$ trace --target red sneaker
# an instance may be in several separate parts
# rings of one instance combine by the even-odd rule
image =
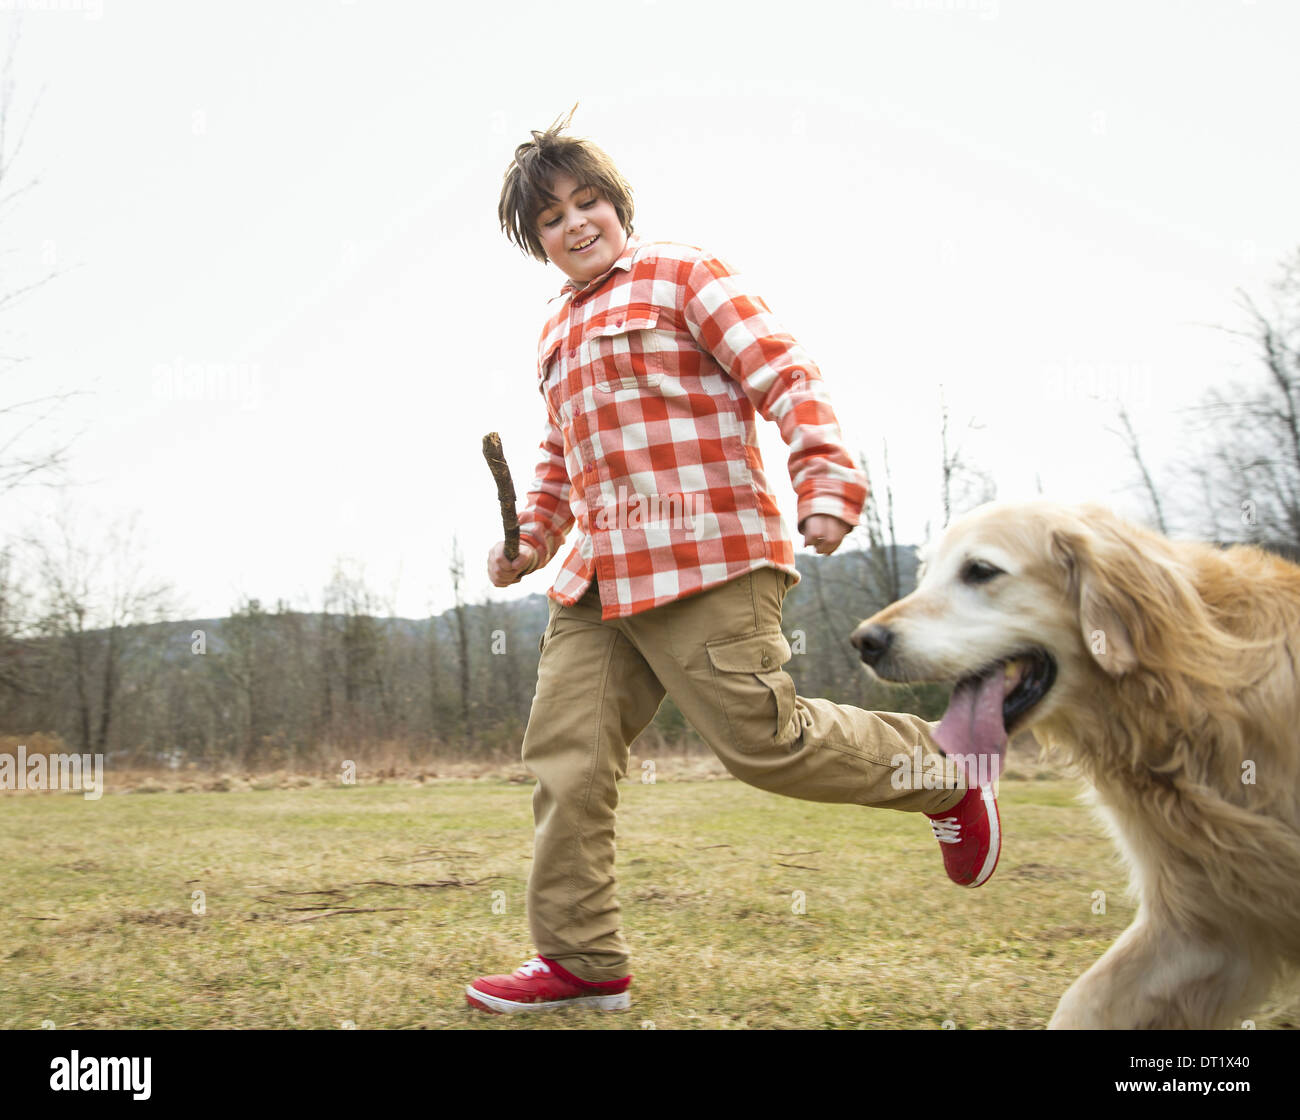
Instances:
[[[496,975],[481,977],[468,986],[466,992],[469,1005],[489,1012],[508,1013],[542,1010],[571,1006],[607,1010],[627,1009],[630,1005],[629,987],[632,976],[605,982],[587,982],[574,976],[555,962],[539,955],[529,960],[511,975]]]
[[[959,885],[976,887],[988,880],[995,870],[1000,854],[1001,841],[1000,818],[992,786],[980,786],[969,790],[964,798],[953,808],[941,814],[928,814],[934,834],[941,844],[946,869],[950,878]]]

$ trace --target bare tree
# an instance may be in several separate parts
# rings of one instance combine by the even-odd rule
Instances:
[[[368,588],[363,572],[339,561],[325,594],[323,669],[324,673],[324,698],[330,726],[347,737],[388,736],[393,730],[395,715],[392,675],[388,655],[388,640],[377,616],[385,611],[385,603]],[[341,712],[334,699],[342,697]]]
[[[0,548],[0,698],[7,692],[32,696],[37,687],[31,678],[34,656],[27,643],[32,633],[32,595],[18,571],[17,549],[13,544]]]
[[[941,388],[942,500],[944,519],[942,528],[947,528],[954,513],[961,513],[996,497],[996,486],[988,473],[973,464],[964,456],[962,444],[949,448],[949,412]],[[981,430],[972,417],[966,430]]]
[[[1274,308],[1267,315],[1245,292],[1238,292],[1240,304],[1250,322],[1245,330],[1228,329],[1228,333],[1250,340],[1259,355],[1265,376],[1255,384],[1234,383],[1208,393],[1202,404],[1191,410],[1190,425],[1207,440],[1210,448],[1184,471],[1200,483],[1203,523],[1209,523],[1215,535],[1300,548],[1300,253],[1299,249],[1281,264],[1279,279],[1272,285]],[[1217,518],[1222,510],[1234,514],[1226,530]]]
[[[89,546],[66,512],[57,519],[55,539],[38,538],[31,541],[45,604],[37,628],[50,642],[52,657],[46,689],[71,701],[72,731],[81,752],[106,752],[123,681],[132,654],[147,634],[142,625],[162,621],[171,606],[171,586],[144,575],[134,520],[110,526],[100,547]]]
[[[1123,429],[1122,433],[1111,431],[1122,439],[1138,470],[1154,512],[1155,522],[1161,533],[1168,534],[1169,530],[1158,490],[1141,452],[1140,441],[1125,407],[1122,403],[1117,406],[1118,417]]]
[[[469,640],[467,612],[461,588],[464,577],[464,562],[457,538],[453,536],[451,557],[449,570],[452,582],[455,606],[454,610],[460,678],[461,715],[463,730],[472,746],[475,734],[471,713],[471,677],[469,653]]]
[[[439,635],[438,616],[431,612],[428,622],[426,653],[428,661],[428,672],[427,676],[429,703],[428,708],[428,724],[432,737],[436,740],[443,740],[446,736],[446,720],[445,716],[442,683],[445,675],[443,669],[444,651]]]
[[[57,480],[66,464],[66,455],[72,441],[53,447],[35,447],[31,439],[76,392],[25,392],[6,384],[0,391],[0,494],[44,476]],[[20,25],[15,23],[0,69],[0,224],[11,217],[22,197],[39,183],[35,177],[15,184],[14,171],[40,100],[39,94],[24,114],[18,110],[15,89],[15,65]],[[0,312],[5,312],[59,274],[51,259],[45,259],[35,277],[0,291]],[[25,358],[0,351],[0,375],[10,375],[20,367]]]
[[[266,691],[270,682],[269,675],[265,671],[265,655],[268,638],[268,616],[257,599],[245,597],[236,606],[223,626],[226,650],[219,662],[221,669],[234,687],[240,702],[238,711],[241,724],[240,747],[242,754],[254,753],[267,730],[267,719],[270,714]]]
[[[821,667],[825,679],[820,691],[842,694],[847,690],[860,691],[864,683],[859,654],[847,639],[851,626],[846,626],[840,611],[833,611],[826,594],[826,571],[831,565],[821,557],[811,558],[807,569],[808,580],[813,590],[816,603],[821,641],[835,646],[841,651],[842,656],[833,660],[825,659]],[[842,605],[843,595],[836,596],[836,607]]]
[[[901,598],[902,593],[894,519],[894,507],[887,441],[883,445],[883,468],[885,488],[884,518],[882,523],[881,505],[871,481],[870,469],[865,455],[859,454],[859,465],[868,482],[868,497],[863,509],[862,524],[867,537],[867,549],[859,552],[864,568],[864,587],[873,601],[883,607]]]

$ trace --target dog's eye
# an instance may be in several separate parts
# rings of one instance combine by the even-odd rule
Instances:
[[[967,562],[962,569],[960,578],[967,584],[982,584],[990,581],[999,575],[1004,574],[1002,570],[987,562],[980,560],[972,560]]]

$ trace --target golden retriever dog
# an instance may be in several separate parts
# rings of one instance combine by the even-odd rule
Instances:
[[[947,755],[1000,765],[1009,734],[1029,729],[1051,749],[1063,751],[1092,785],[1092,798],[1128,866],[1138,910],[1132,926],[1063,994],[1050,1028],[1202,1028],[1238,1026],[1300,953],[1300,568],[1248,545],[1228,548],[1171,540],[1127,523],[1101,507],[1030,503],[985,505],[952,525],[922,565],[916,591],[857,626],[852,638],[862,657],[885,681],[954,682],[953,699],[934,736]]]

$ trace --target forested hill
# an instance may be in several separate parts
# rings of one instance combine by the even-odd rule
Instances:
[[[4,643],[0,650],[0,733],[12,743],[35,733],[57,736],[69,750],[101,753],[132,764],[293,764],[340,753],[354,755],[384,744],[414,756],[426,751],[470,756],[517,752],[536,680],[538,641],[549,615],[543,592],[519,600],[468,603],[426,619],[380,617],[366,609],[375,600],[360,590],[333,612],[302,612],[249,599],[227,618],[181,620],[111,629],[79,630],[74,624],[49,628],[47,637]],[[846,639],[857,622],[914,586],[914,548],[844,551],[830,557],[798,556],[801,581],[786,598],[783,627],[795,653],[787,667],[802,693],[870,706],[925,707],[934,697],[885,689],[871,682]],[[688,733],[670,702],[648,733],[673,746]]]

